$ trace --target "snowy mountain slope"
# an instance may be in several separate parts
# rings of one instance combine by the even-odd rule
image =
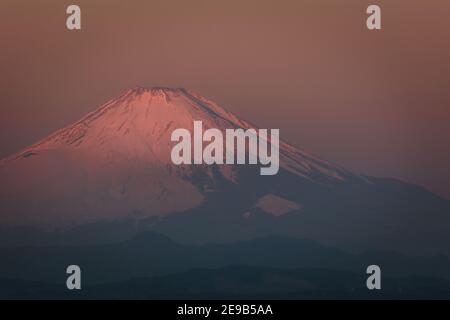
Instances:
[[[204,128],[217,128],[223,131],[228,128],[246,128],[254,127],[216,104],[199,95],[183,89],[157,88],[146,89],[141,88],[127,91],[116,99],[110,101],[84,118],[10,157],[0,163],[2,207],[1,222],[16,223],[70,224],[131,215],[136,217],[162,215],[195,207],[203,202],[205,196],[190,179],[198,169],[214,180],[211,166],[174,166],[169,156],[174,143],[169,139],[172,131],[178,128],[192,129],[194,120],[202,120]],[[341,180],[353,175],[349,172],[306,154],[283,142],[281,146],[281,167],[308,180],[319,182],[318,172],[323,180]],[[234,184],[242,167],[230,165],[218,166],[220,177]]]

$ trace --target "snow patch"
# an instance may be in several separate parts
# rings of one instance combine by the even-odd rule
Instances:
[[[300,204],[293,202],[281,197],[277,196],[273,194],[268,194],[258,199],[254,206],[254,207],[262,210],[275,216],[280,216],[287,213],[292,211],[301,209],[302,207]]]

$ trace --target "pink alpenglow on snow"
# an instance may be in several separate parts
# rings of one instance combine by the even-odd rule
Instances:
[[[199,207],[204,203],[211,192],[215,192],[218,185],[215,181],[226,181],[231,184],[237,184],[242,173],[246,171],[246,177],[263,172],[275,173],[279,169],[312,182],[320,184],[323,176],[334,181],[344,181],[351,173],[339,167],[314,157],[282,141],[278,142],[278,132],[273,130],[270,138],[266,136],[265,131],[236,116],[217,104],[199,95],[185,89],[159,88],[139,88],[126,91],[117,98],[110,101],[77,122],[62,129],[0,162],[0,224],[57,226],[76,225],[97,221],[131,217],[138,220],[151,217],[160,219],[174,212],[181,212]],[[183,128],[192,132],[201,125],[203,129],[203,141],[227,136],[227,129],[243,133],[259,133],[259,163],[272,166],[255,170],[250,166],[231,164],[231,155],[236,156],[238,164],[248,159],[248,163],[256,163],[256,145],[245,148],[244,139],[237,140],[236,153],[233,147],[227,148],[223,165],[207,164],[221,161],[219,142],[213,141],[201,148],[201,133],[194,142],[203,153],[194,154],[193,163],[204,163],[195,165],[175,164],[171,158],[174,147],[172,136],[176,129]],[[198,180],[199,176],[206,178],[210,183]],[[272,153],[267,154],[268,144]]]

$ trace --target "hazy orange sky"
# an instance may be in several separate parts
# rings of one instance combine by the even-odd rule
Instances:
[[[420,184],[450,198],[450,2],[441,0],[415,0],[375,1],[351,0],[148,0],[72,0],[0,0],[0,156],[5,156],[76,120],[126,89],[137,86],[163,86],[186,87],[214,100],[244,118],[265,128],[281,128],[281,138],[307,151],[361,173],[379,176],[389,176]],[[368,4],[379,4],[382,9],[382,31],[368,31],[365,25],[366,11]],[[82,31],[66,31],[66,6],[77,3],[82,8]]]

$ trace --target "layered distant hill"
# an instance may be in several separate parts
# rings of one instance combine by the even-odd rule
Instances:
[[[388,298],[450,298],[450,258],[439,256],[431,258],[411,258],[391,252],[366,252],[358,255],[350,254],[306,240],[272,236],[233,244],[187,246],[178,244],[161,235],[147,232],[127,241],[115,244],[87,246],[61,246],[0,249],[0,255],[5,263],[0,264],[0,298],[61,298],[76,299],[80,298],[147,299],[277,299],[332,298],[367,298],[371,299]],[[82,291],[68,291],[65,286],[65,268],[75,261],[82,269]],[[382,291],[366,290],[366,267],[375,262],[382,267]]]

